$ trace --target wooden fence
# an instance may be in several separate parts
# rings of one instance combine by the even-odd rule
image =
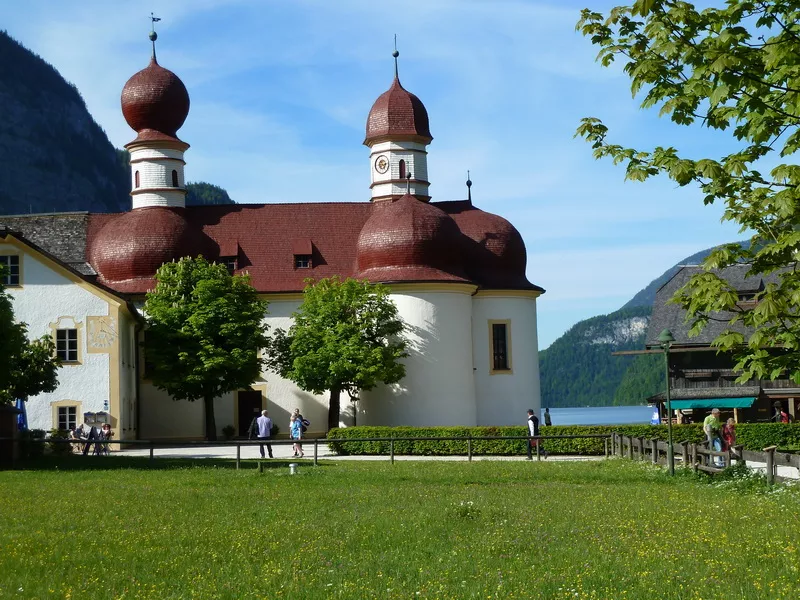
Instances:
[[[775,446],[764,448],[762,452],[745,450],[739,444],[728,451],[715,451],[708,448],[707,443],[675,442],[673,446],[676,465],[680,464],[684,467],[712,474],[720,473],[734,461],[746,464],[750,462],[764,463],[766,476],[769,483],[795,479],[790,477],[781,477],[777,475],[777,466],[786,466],[795,467],[800,475],[800,455],[782,452]],[[668,443],[656,438],[634,437],[613,433],[611,439],[611,454],[626,457],[632,460],[648,461],[657,464],[667,465]]]

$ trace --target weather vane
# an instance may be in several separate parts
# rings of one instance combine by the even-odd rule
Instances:
[[[152,43],[152,57],[154,61],[156,59],[155,42],[158,36],[155,30],[155,23],[160,21],[161,19],[160,17],[156,17],[152,11],[150,18],[151,22],[151,30],[149,34],[149,38]]]

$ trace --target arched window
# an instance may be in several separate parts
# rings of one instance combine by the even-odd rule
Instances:
[[[401,179],[405,179],[406,177],[406,164],[404,160],[400,160],[399,163],[399,178]]]
[[[138,170],[136,170],[134,176],[134,183],[136,188],[140,187],[140,174]]]
[[[177,170],[173,170],[172,173],[172,186],[175,187],[179,187],[178,174]]]

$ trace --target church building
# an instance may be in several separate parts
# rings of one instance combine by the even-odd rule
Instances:
[[[117,439],[202,438],[204,429],[203,402],[174,401],[148,381],[141,348],[146,331],[140,309],[160,264],[182,257],[200,255],[226,265],[232,273],[249,273],[253,286],[270,304],[263,324],[288,329],[308,278],[352,277],[386,284],[405,324],[409,347],[406,377],[398,383],[363,392],[356,403],[342,402],[342,425],[505,425],[522,423],[527,408],[540,408],[536,299],[544,290],[526,279],[526,248],[520,233],[505,219],[477,208],[470,199],[432,202],[427,157],[433,139],[425,105],[399,83],[395,51],[395,74],[388,89],[377,98],[367,116],[364,142],[370,177],[364,181],[365,199],[354,202],[285,203],[185,206],[185,155],[190,146],[177,135],[190,111],[189,93],[179,77],[157,63],[154,47],[150,64],[130,78],[121,92],[122,114],[137,136],[129,143],[132,209],[118,214],[76,213],[0,216],[0,263],[9,268],[4,282],[14,302],[17,318],[28,323],[30,336],[53,335],[62,364],[57,390],[27,400],[30,428],[66,429],[86,421],[109,420]],[[311,394],[267,370],[252,386],[215,399],[217,427],[232,425],[241,436],[254,415],[265,407],[285,433],[291,411],[297,406],[311,422],[310,433],[325,433],[328,397]]]

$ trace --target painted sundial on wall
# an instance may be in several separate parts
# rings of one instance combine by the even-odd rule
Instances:
[[[388,171],[389,167],[389,163],[388,159],[384,156],[379,156],[375,162],[375,168],[378,173],[384,174]]]

